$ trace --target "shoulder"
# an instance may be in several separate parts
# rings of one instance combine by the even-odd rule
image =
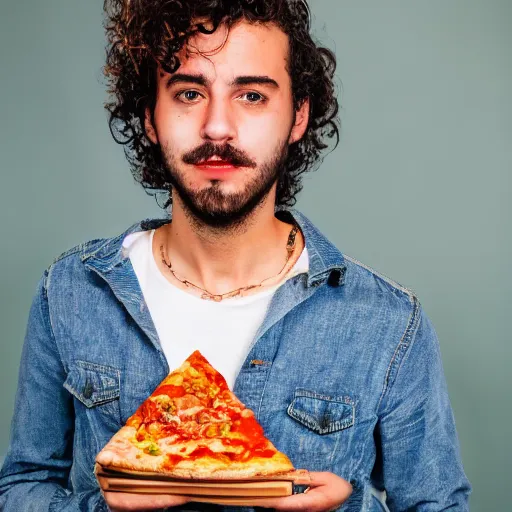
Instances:
[[[55,258],[47,270],[51,270],[56,267],[62,266],[74,261],[78,260],[83,262],[95,257],[103,257],[107,254],[112,255],[122,250],[125,241],[134,240],[138,237],[131,235],[134,235],[157,228],[169,222],[169,218],[159,218],[155,219],[145,219],[139,222],[133,224],[120,234],[110,237],[98,238],[83,242],[65,251]]]
[[[348,255],[343,254],[345,269],[344,286],[347,290],[347,294],[351,299],[367,305],[385,313],[399,316],[415,314],[420,306],[419,299],[414,291],[367,265]]]
[[[333,281],[344,285],[339,288],[344,290],[340,296],[355,298],[359,296],[367,300],[377,300],[388,299],[400,302],[410,307],[418,299],[413,291],[343,252],[330,240],[303,214],[295,210],[284,210],[279,212],[281,216],[292,215],[294,221],[300,226],[305,238],[308,251],[310,276],[307,282],[324,282],[327,275],[329,275],[327,282]],[[340,276],[332,280],[334,270]]]
[[[117,240],[120,236],[116,236],[112,237],[98,238],[82,242],[66,250],[54,258],[52,262],[47,269],[49,271],[53,270],[55,267],[59,267],[68,264],[73,261],[76,260],[84,261],[95,254],[105,246],[111,244]]]
[[[123,232],[115,236],[102,238],[98,238],[83,242],[67,250],[54,259],[45,272],[45,287],[49,288],[50,284],[58,282],[63,286],[70,284],[70,280],[91,279],[91,273],[87,269],[93,267],[103,271],[113,268],[118,262],[127,257],[127,250],[122,243],[133,234],[157,228],[169,222],[169,218],[159,218],[155,219],[146,219],[132,225]]]
[[[47,289],[52,284],[57,282],[66,285],[71,279],[76,280],[87,275],[86,263],[100,259],[104,260],[107,258],[115,259],[123,256],[123,241],[133,234],[150,228],[155,221],[149,220],[145,220],[132,225],[123,232],[111,237],[96,238],[78,244],[70,248],[58,255],[46,269],[44,273],[44,284]]]
[[[415,292],[365,264],[351,257],[344,254],[344,262],[346,267],[343,297],[340,301],[340,307],[349,308],[354,318],[356,318],[373,333],[373,343],[396,363],[402,358],[415,338],[421,319],[424,315],[420,301]]]
[[[63,264],[77,258],[82,260],[93,254],[107,244],[115,239],[115,236],[110,238],[98,238],[83,242],[72,247],[66,250],[56,257],[54,259],[47,269],[50,270],[57,265]]]
[[[72,281],[76,282],[80,277],[85,275],[84,261],[99,251],[104,247],[114,241],[117,237],[101,238],[89,240],[76,245],[68,249],[53,259],[52,263],[46,268],[43,277],[43,287],[47,290],[56,283],[65,286]]]
[[[347,283],[357,289],[363,289],[374,293],[380,297],[384,296],[395,297],[411,305],[418,301],[416,293],[411,289],[403,285],[371,267],[352,257],[346,254],[342,254],[346,268]]]

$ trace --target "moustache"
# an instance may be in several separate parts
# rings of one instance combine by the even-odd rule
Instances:
[[[215,156],[228,163],[235,166],[251,167],[255,167],[258,165],[242,151],[227,144],[221,146],[217,146],[212,143],[208,142],[187,153],[182,157],[184,163],[194,165],[209,159]]]

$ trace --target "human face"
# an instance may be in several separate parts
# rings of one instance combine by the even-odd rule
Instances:
[[[303,104],[300,111],[294,113],[290,77],[287,70],[288,36],[272,24],[256,25],[241,21],[229,30],[223,24],[211,35],[200,34],[191,39],[188,45],[178,55],[181,65],[173,75],[160,71],[157,84],[157,97],[153,125],[148,114],[146,124],[147,134],[155,144],[159,144],[170,175],[170,180],[184,207],[200,221],[209,225],[226,226],[241,222],[268,197],[273,207],[275,200],[276,180],[284,168],[289,144],[299,139],[304,133],[307,123],[308,103]]]

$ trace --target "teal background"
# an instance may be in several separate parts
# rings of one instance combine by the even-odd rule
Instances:
[[[320,170],[308,176],[298,205],[342,250],[416,291],[438,331],[467,474],[473,485],[472,510],[485,512],[510,510],[506,495],[509,479],[511,401],[510,278],[511,237],[512,103],[512,2],[507,0],[403,2],[312,0],[316,35],[337,53],[342,109],[342,139],[337,149],[327,157]],[[2,5],[0,20],[0,79],[1,214],[0,321],[3,329],[0,362],[0,456],[7,448],[19,359],[30,301],[41,273],[57,254],[87,238],[114,235],[142,217],[161,215],[158,206],[132,180],[121,149],[111,139],[102,107],[105,95],[101,69],[104,56],[101,1],[57,0],[25,0]]]

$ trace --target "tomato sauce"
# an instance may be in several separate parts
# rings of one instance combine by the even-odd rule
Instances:
[[[178,386],[170,384],[166,385],[163,385],[157,388],[153,394],[154,396],[164,394],[172,398],[177,397],[181,397],[185,395],[185,391],[182,386]]]
[[[246,436],[251,444],[255,444],[259,441],[264,437],[263,430],[254,417],[241,417],[235,424],[232,429],[233,431],[242,433],[245,437]]]
[[[167,454],[166,456],[166,460],[163,465],[164,469],[173,469],[176,464],[177,464],[185,458],[178,455],[171,454]]]

